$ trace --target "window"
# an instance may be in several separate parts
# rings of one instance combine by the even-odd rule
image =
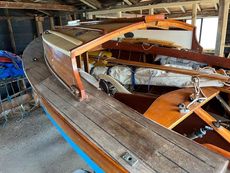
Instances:
[[[215,48],[217,32],[218,21],[218,17],[208,17],[210,18],[197,19],[197,34],[196,32],[198,39],[196,39],[200,42],[201,46],[205,49],[209,49],[214,50]],[[191,20],[187,20],[186,22],[191,24]]]

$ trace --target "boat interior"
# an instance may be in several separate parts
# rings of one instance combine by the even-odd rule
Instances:
[[[228,71],[229,64],[225,63],[226,61],[220,57],[204,54],[202,48],[196,39],[195,28],[188,24],[181,23],[177,21],[165,20],[157,20],[147,23],[147,27],[140,24],[141,22],[135,19],[137,25],[133,24],[133,19],[129,22],[120,20],[119,23],[113,24],[114,20],[104,22],[84,22],[77,26],[68,26],[56,27],[55,31],[48,31],[43,36],[47,64],[56,74],[62,81],[71,91],[74,95],[78,95],[73,77],[67,74],[72,73],[73,61],[76,61],[76,65],[82,78],[110,96],[113,97],[141,114],[148,119],[157,123],[168,129],[187,137],[215,152],[224,156],[230,159],[230,107],[228,106],[230,102],[228,82],[229,82]],[[55,53],[50,49],[49,45],[54,45],[59,49],[62,54]],[[178,78],[185,78],[185,83],[179,83]],[[54,53],[58,60],[50,58]],[[120,33],[120,35],[112,33],[115,31]],[[69,57],[76,57],[72,61]],[[126,75],[125,80],[121,77]],[[124,30],[118,31],[121,27]],[[135,29],[130,29],[130,25]],[[129,29],[125,30],[128,25]]]

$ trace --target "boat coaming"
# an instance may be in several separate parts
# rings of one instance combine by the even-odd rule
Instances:
[[[75,85],[75,79],[74,79],[72,67],[71,60],[70,56],[68,55],[64,52],[58,49],[57,49],[51,45],[50,45],[45,42],[43,42],[44,52],[47,64],[52,70],[53,73],[58,76],[59,80],[62,80],[65,84],[65,85],[70,87]]]

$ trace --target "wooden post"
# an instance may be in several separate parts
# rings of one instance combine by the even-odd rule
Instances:
[[[54,22],[54,17],[50,16],[52,17],[49,17],[50,21],[50,29],[53,30],[54,30],[55,27]]]
[[[62,26],[62,16],[59,16],[59,25]]]
[[[16,46],[14,36],[12,25],[11,20],[9,16],[9,14],[8,9],[5,9],[5,14],[7,18],[8,29],[9,31],[11,43],[12,48],[14,53],[16,53]]]
[[[68,13],[66,17],[68,21],[72,21],[72,16],[69,14]]]
[[[197,4],[193,4],[192,7],[192,25],[195,26],[196,26],[197,12]]]
[[[41,35],[43,32],[43,27],[44,17],[42,17],[36,16],[35,19],[36,22],[37,36]]]
[[[216,41],[215,54],[220,56],[224,56],[225,41],[226,37],[227,25],[228,21],[229,5],[229,0],[219,0],[219,17],[218,22],[217,37]]]
[[[122,17],[122,12],[120,11],[118,12],[117,13],[117,17],[120,18]]]
[[[88,13],[87,13],[86,17],[88,17],[86,18],[92,20],[93,19],[93,15],[92,15]]]
[[[77,14],[75,13],[73,13],[73,20],[77,20]]]
[[[154,8],[150,8],[149,10],[149,14],[152,15],[154,15]]]

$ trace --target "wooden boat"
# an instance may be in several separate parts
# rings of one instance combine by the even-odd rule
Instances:
[[[192,70],[180,69],[153,64],[151,60],[157,54],[187,59],[226,69],[230,67],[230,60],[215,56],[202,54],[202,48],[195,39],[195,28],[190,25],[175,20],[165,20],[163,15],[159,15],[142,18],[83,22],[76,26],[68,26],[58,27],[53,31],[46,31],[42,36],[43,44],[40,37],[30,43],[23,53],[24,67],[28,78],[39,98],[43,107],[52,123],[56,126],[63,136],[72,146],[77,153],[81,155],[96,172],[208,172],[225,172],[228,164],[230,145],[230,132],[222,123],[211,116],[207,107],[215,97],[219,97],[220,92],[227,96],[229,92],[228,87],[208,87],[201,89],[206,98],[200,102],[196,102],[187,110],[180,112],[177,105],[182,103],[189,105],[188,97],[194,94],[193,88],[171,89],[155,97],[137,94],[117,93],[112,97],[99,90],[97,83],[89,76],[90,66],[89,59],[100,58],[110,64],[122,64],[152,68],[199,77],[218,80],[224,82],[230,81],[228,76],[219,74],[207,74]],[[121,35],[139,30],[152,31],[153,28],[165,30],[171,28],[189,31],[191,40],[189,49],[183,49],[176,43],[145,38],[128,38],[115,40]],[[94,56],[94,52],[111,51],[113,56],[123,53],[124,57],[129,52],[133,53],[131,58],[113,58]],[[202,138],[198,138],[195,132],[205,126],[211,127],[214,131],[210,131]],[[141,53],[147,55],[139,62]],[[195,140],[195,142],[185,137],[184,134]],[[79,72],[82,68],[86,72]],[[222,105],[226,102],[222,99]],[[216,104],[215,100],[212,104]]]

